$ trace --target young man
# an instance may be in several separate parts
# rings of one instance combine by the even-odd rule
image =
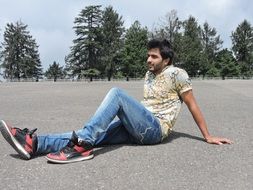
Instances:
[[[68,163],[90,159],[93,157],[93,147],[106,144],[132,143],[139,144],[156,144],[162,142],[162,140],[168,137],[176,120],[180,110],[182,102],[185,102],[202,134],[207,143],[218,144],[231,143],[230,139],[214,137],[209,134],[205,120],[196,102],[192,92],[192,85],[187,73],[183,70],[172,65],[174,54],[170,44],[167,40],[157,40],[153,39],[148,44],[148,59],[147,57],[148,71],[145,76],[144,93],[144,100],[140,103],[126,94],[123,90],[116,88],[110,90],[97,110],[92,118],[87,122],[83,128],[75,132],[63,133],[62,134],[36,135],[34,130],[14,128],[10,126],[2,120],[0,123],[0,129],[3,136],[6,140],[20,155],[23,159],[30,159],[35,156],[45,154],[48,161],[56,163]],[[117,115],[117,120],[114,119]]]

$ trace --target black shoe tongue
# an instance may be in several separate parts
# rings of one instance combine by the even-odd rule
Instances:
[[[76,133],[74,132],[76,131],[73,131],[70,141],[74,143],[74,144],[78,144],[78,137]]]

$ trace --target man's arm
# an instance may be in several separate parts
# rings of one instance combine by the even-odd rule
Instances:
[[[213,144],[217,144],[219,145],[225,143],[230,144],[233,142],[228,139],[219,137],[217,137],[211,136],[208,130],[207,125],[198,105],[193,95],[192,89],[181,94],[181,96],[183,100],[187,106],[193,117],[202,134],[205,139],[207,143]]]

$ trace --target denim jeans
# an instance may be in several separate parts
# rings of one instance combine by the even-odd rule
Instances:
[[[91,119],[86,123],[84,127],[76,132],[78,137],[90,143],[95,147],[96,146],[110,144],[156,144],[161,142],[162,136],[159,120],[139,102],[134,99],[128,95],[122,90],[117,88],[112,88],[108,93],[104,99]],[[51,152],[55,152],[66,146],[71,136],[72,132],[57,134],[51,134],[42,136],[38,136],[38,141],[37,154],[43,154]]]

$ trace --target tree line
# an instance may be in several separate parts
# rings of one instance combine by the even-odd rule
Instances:
[[[147,54],[146,45],[149,39],[156,38],[166,38],[171,42],[176,55],[174,62],[175,65],[185,69],[191,77],[223,77],[242,77],[247,78],[253,76],[253,28],[247,20],[243,20],[231,34],[232,47],[230,49],[222,48],[223,42],[215,28],[211,26],[206,22],[201,26],[195,17],[190,16],[185,20],[180,20],[175,9],[165,15],[163,19],[158,22],[155,27],[151,30],[144,26],[137,20],[127,29],[124,26],[123,18],[110,6],[104,8],[100,5],[93,5],[83,8],[75,19],[73,28],[76,36],[70,48],[69,54],[65,58],[64,67],[54,61],[44,73],[43,70],[36,41],[29,32],[26,25],[20,21],[13,23],[8,23],[5,28],[3,41],[0,46],[0,67],[3,77],[8,80],[33,79],[38,80],[44,77],[54,80],[68,78],[76,79],[89,78],[91,81],[94,77],[99,78],[106,78],[110,80],[113,78],[143,78],[146,71],[146,60]]]

